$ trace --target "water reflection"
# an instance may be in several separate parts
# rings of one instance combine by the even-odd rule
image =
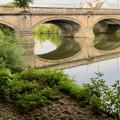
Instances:
[[[116,59],[104,60],[106,61],[97,62],[92,64],[81,66],[74,67],[72,68],[66,69],[63,71],[71,77],[71,78],[75,79],[77,83],[81,85],[82,84],[86,83],[90,83],[91,82],[90,78],[96,77],[94,73],[96,72],[100,72],[104,74],[103,79],[104,77],[104,81],[105,79],[108,85],[112,85],[116,80],[120,80],[120,58],[114,58]]]
[[[56,49],[57,49],[56,43],[55,45],[52,41],[48,40],[42,41],[41,42],[37,40],[35,40],[35,45],[34,54],[36,55],[40,55],[48,53],[55,50]]]
[[[33,34],[34,39],[38,41],[43,42],[47,40],[51,41],[53,43],[57,46],[60,46],[62,41],[61,40],[58,34]]]
[[[119,47],[120,47],[120,36],[118,36],[114,34],[100,34],[96,36],[94,42],[95,45],[94,45],[97,49],[102,50],[107,50],[105,51],[109,50],[113,50]]]
[[[76,42],[75,38],[73,38],[59,37],[58,35],[52,34],[53,35],[46,34],[42,34],[40,35],[34,35],[35,41],[36,41],[35,44],[36,42],[35,46],[34,53],[40,57],[45,59],[54,60],[64,59],[74,55],[80,51],[80,45]]]

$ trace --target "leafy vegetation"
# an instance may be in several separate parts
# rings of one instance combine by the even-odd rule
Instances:
[[[51,90],[53,89],[47,86],[42,87],[38,82],[34,81],[30,82],[28,81],[18,80],[14,78],[18,78],[14,76],[16,75],[11,74],[11,72],[7,69],[4,68],[0,69],[0,86],[1,84],[0,91],[0,96],[7,101],[13,103],[20,108],[25,109],[23,110],[28,110],[33,108],[39,105],[44,105],[44,104],[49,102],[50,101],[56,100],[60,98],[56,95],[55,96],[55,91]]]
[[[2,66],[12,69],[20,67],[24,66],[23,65],[23,54],[22,50],[23,52],[22,48],[18,43],[18,39],[15,34],[14,31],[13,31],[9,28],[5,30],[5,29],[1,27],[0,34],[0,62]]]
[[[116,81],[112,86],[112,88],[108,87],[108,84],[107,86],[105,82],[102,78],[102,74],[98,73],[97,75],[99,76],[97,77],[93,79],[92,78],[92,83],[90,87],[91,91],[91,93],[95,95],[97,98],[97,99],[93,101],[97,101],[97,104],[94,105],[100,104],[99,105],[98,108],[103,111],[104,111],[113,116],[114,116],[115,120],[116,120],[120,119],[120,81]]]
[[[37,81],[41,84],[51,86],[51,87],[58,84],[60,81],[64,81],[69,79],[67,75],[65,75],[62,71],[50,70],[37,70],[33,68],[34,69],[26,69],[22,72],[19,74],[19,79],[22,80],[32,81],[36,80]]]
[[[80,86],[74,81],[69,79],[69,77],[62,72],[61,71],[51,70],[46,70],[30,69],[26,69],[23,71],[19,73],[13,74],[11,74],[10,70],[5,68],[1,68],[0,71],[0,86],[1,84],[0,91],[0,96],[7,101],[13,103],[20,108],[24,110],[29,110],[34,108],[40,105],[44,105],[52,101],[57,100],[60,98],[58,91],[58,90],[68,95],[73,99],[77,100],[79,102],[83,105],[88,105],[92,107],[90,107],[95,113],[99,113],[102,111],[113,117],[116,120],[120,119],[120,81],[116,81],[116,83],[111,87],[107,86],[105,82],[102,78],[103,74],[97,73],[96,72],[97,77],[90,79],[93,81],[89,84],[87,84]]]
[[[14,0],[14,2],[12,2],[16,5],[15,6],[22,8],[24,8],[25,10],[25,8],[30,6],[28,5],[34,1],[32,0]]]

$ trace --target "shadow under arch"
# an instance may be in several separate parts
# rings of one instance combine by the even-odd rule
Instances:
[[[120,30],[120,18],[112,17],[104,17],[106,18],[102,18],[96,21],[93,26],[93,31],[96,36],[97,32],[102,33],[108,34],[111,33],[115,33],[119,28]]]
[[[106,19],[114,19],[120,21],[120,17],[112,16],[104,16],[106,17],[101,17],[98,19],[94,21],[93,26],[93,27],[99,22]]]
[[[40,24],[50,23],[54,24],[60,28],[62,32],[62,36],[72,36],[72,37],[76,36],[76,35],[80,30],[81,26],[82,28],[82,23],[81,25],[80,21],[77,20],[72,18],[66,17],[49,17],[51,18],[47,18],[40,21],[34,25],[32,29],[33,29],[39,25]]]
[[[12,28],[19,36],[20,34],[20,30],[14,25],[1,19],[0,20],[0,24],[1,24],[7,27]]]

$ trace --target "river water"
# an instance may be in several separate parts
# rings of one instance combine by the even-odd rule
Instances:
[[[66,69],[63,71],[71,77],[69,78],[71,78],[75,80],[76,80],[77,83],[81,85],[85,83],[89,83],[91,82],[91,78],[93,78],[97,76],[94,74],[99,72],[104,74],[103,77],[103,79],[108,83],[106,84],[112,85],[116,80],[120,80],[120,58],[115,58],[113,59],[107,60],[99,62],[94,63],[92,64],[80,66],[75,67],[67,69]]]
[[[34,53],[40,57],[44,59],[53,60],[58,60],[67,58],[72,56],[79,52],[81,50],[81,46],[77,43],[75,39],[80,39],[78,38],[72,38],[60,37],[57,35],[53,35],[43,34],[41,35],[37,35],[34,38],[36,44],[34,49]],[[91,82],[90,78],[92,78],[96,77],[95,74],[96,73],[100,72],[104,74],[103,78],[109,85],[113,84],[116,80],[120,80],[120,58],[113,58],[115,59],[104,60],[106,61],[97,62],[92,64],[74,67],[73,68],[65,69],[64,72],[70,76],[70,78],[74,79],[77,83],[81,85],[82,84]],[[120,37],[111,34],[107,35],[103,34],[99,34],[94,40],[94,45],[97,49],[106,51],[115,49],[119,47],[120,47]],[[84,40],[85,40],[85,38],[81,38]]]

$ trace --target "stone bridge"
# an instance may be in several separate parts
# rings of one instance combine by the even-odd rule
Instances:
[[[94,46],[93,42],[94,38],[93,27],[99,22],[103,20],[108,20],[115,24],[119,24],[120,18],[120,10],[116,9],[92,9],[72,8],[43,8],[31,7],[24,10],[20,8],[12,7],[0,7],[0,23],[8,26],[16,30],[16,31],[20,36],[21,40],[20,41],[21,43],[25,49],[25,51],[26,65],[40,68],[45,67],[55,67],[60,69],[61,68],[65,68],[73,66],[80,64],[88,64],[88,63],[106,59],[109,58],[115,57],[120,52],[120,48],[106,52],[106,51],[97,50]],[[63,35],[78,37],[85,38],[78,41],[77,41],[81,46],[81,51],[76,54],[75,55],[65,59],[59,60],[48,60],[40,58],[39,57],[34,55],[33,51],[34,47],[34,41],[32,37],[32,31],[38,24],[42,24],[44,23],[51,23],[55,24],[59,26],[63,32]]]

